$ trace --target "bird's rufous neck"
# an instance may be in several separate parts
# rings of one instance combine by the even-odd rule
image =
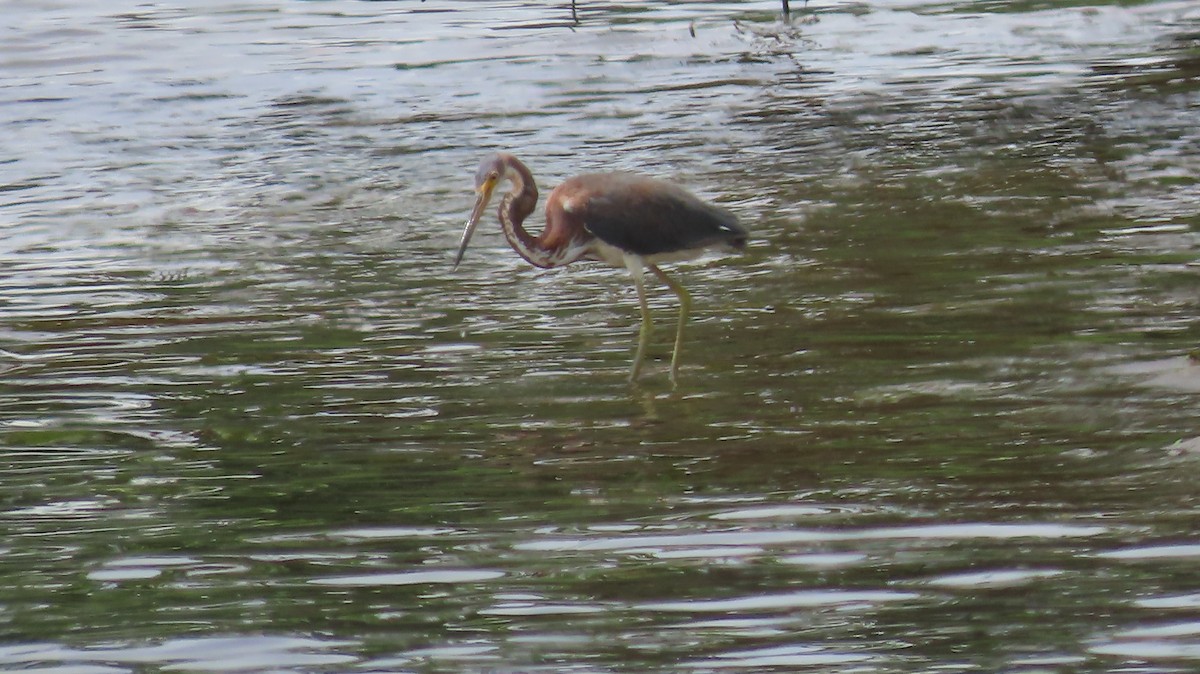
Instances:
[[[535,180],[529,168],[513,155],[503,154],[501,159],[505,168],[504,176],[512,182],[512,190],[505,195],[500,204],[499,217],[505,237],[516,252],[533,265],[544,268],[555,266],[554,257],[555,251],[548,250],[541,242],[539,238],[529,233],[523,226],[524,221],[535,209],[538,198],[538,192]]]
[[[523,226],[523,221],[532,210],[532,205],[526,211],[520,205],[521,197],[514,192],[504,196],[499,209],[499,217],[504,235],[513,249],[523,258],[530,263],[538,267],[545,268],[556,266],[554,251],[548,249],[541,243],[540,238],[529,233]]]
[[[504,176],[512,182],[512,188],[510,192],[513,198],[511,205],[514,222],[519,225],[534,211],[539,196],[535,180],[532,173],[526,165],[514,156],[510,154],[503,154],[502,159],[505,169]]]

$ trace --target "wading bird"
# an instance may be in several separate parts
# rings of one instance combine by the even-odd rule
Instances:
[[[684,328],[690,307],[690,297],[685,289],[656,266],[660,263],[694,258],[709,249],[739,250],[745,247],[748,234],[731,212],[705,202],[679,186],[656,179],[624,173],[594,173],[571,177],[552,191],[546,202],[545,228],[536,236],[524,230],[523,222],[535,209],[539,194],[531,171],[518,159],[509,153],[497,153],[482,160],[475,177],[476,200],[455,255],[455,269],[460,263],[471,238],[498,185],[507,179],[513,185],[498,207],[502,230],[511,247],[528,262],[540,268],[559,267],[578,260],[597,260],[628,269],[636,286],[642,321],[629,381],[637,380],[652,327],[643,276],[647,268],[673,290],[680,300],[680,311],[670,370],[671,383],[676,384]]]

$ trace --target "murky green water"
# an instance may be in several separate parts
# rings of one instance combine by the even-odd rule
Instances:
[[[813,2],[784,25],[777,3],[579,3],[575,24],[568,3],[360,2],[139,4],[0,2],[7,20],[0,46],[0,426],[0,668],[78,674],[139,671],[684,672],[1170,672],[1200,668],[1200,368],[1189,355],[1200,348],[1200,11],[1193,2]],[[495,226],[481,233],[458,272],[449,271],[478,158],[495,148],[517,151],[547,187],[582,170],[629,169],[674,179],[736,211],[755,235],[747,254],[676,267],[696,299],[678,391],[665,380],[675,302],[663,288],[651,299],[660,328],[642,385],[625,384],[638,316],[625,272],[590,265],[535,271],[506,248]]]

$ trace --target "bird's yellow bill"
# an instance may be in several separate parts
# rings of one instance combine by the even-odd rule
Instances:
[[[478,196],[462,235],[456,254],[454,262],[454,269],[458,266],[465,253],[470,240],[490,201],[496,184],[495,180],[487,180],[477,190]]]

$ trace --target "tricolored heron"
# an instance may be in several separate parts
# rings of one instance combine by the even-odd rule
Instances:
[[[499,205],[499,218],[504,235],[513,249],[529,263],[542,268],[560,267],[578,260],[597,260],[628,269],[636,286],[642,321],[629,380],[637,380],[652,327],[643,276],[647,268],[679,297],[680,311],[670,370],[671,384],[676,384],[684,328],[690,307],[690,297],[686,290],[658,267],[658,263],[691,259],[710,249],[741,250],[745,245],[748,235],[731,212],[705,202],[679,186],[659,180],[626,173],[593,173],[571,177],[552,191],[545,204],[546,220],[544,229],[536,236],[523,229],[524,220],[534,211],[539,195],[531,170],[512,154],[496,153],[483,160],[475,175],[476,202],[467,222],[454,261],[456,269],[498,184],[506,180],[513,184]]]

